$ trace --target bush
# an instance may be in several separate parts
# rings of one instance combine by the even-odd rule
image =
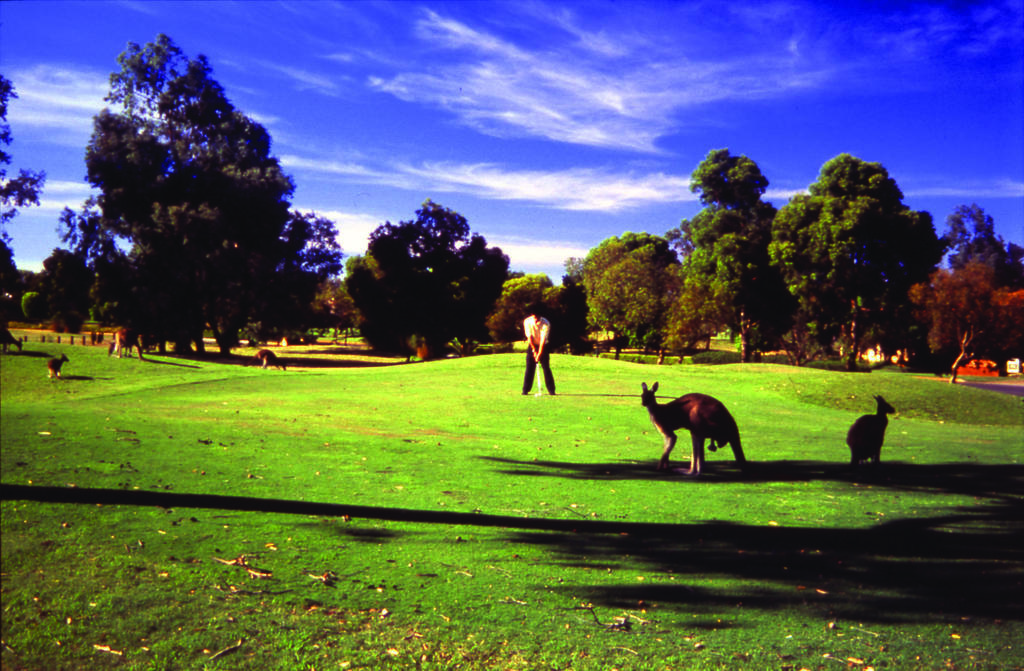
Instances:
[[[20,306],[25,317],[29,322],[36,323],[44,321],[49,315],[48,303],[45,297],[38,292],[32,291],[24,293]]]
[[[698,353],[693,355],[692,359],[694,364],[704,364],[713,365],[741,363],[742,359],[740,353],[734,351],[712,350]]]

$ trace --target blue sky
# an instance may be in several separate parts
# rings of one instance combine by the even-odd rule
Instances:
[[[7,228],[19,267],[37,269],[58,243],[57,218],[64,205],[77,210],[86,197],[84,150],[119,56],[129,42],[144,44],[164,32],[189,56],[205,55],[234,105],[269,129],[276,155],[297,186],[292,205],[334,219],[345,254],[363,253],[368,233],[382,222],[410,220],[427,197],[463,214],[473,230],[510,255],[512,270],[548,273],[558,283],[566,257],[581,256],[605,239],[631,230],[662,234],[701,209],[688,177],[710,150],[722,148],[751,157],[770,181],[768,196],[778,207],[815,180],[824,162],[843,152],[886,166],[911,208],[930,211],[940,234],[956,205],[977,203],[994,218],[999,235],[1024,246],[1024,0],[981,2],[585,2],[319,2],[0,2],[0,71],[13,82],[19,97],[9,105],[14,175],[21,166],[48,173],[41,207],[24,209]]]

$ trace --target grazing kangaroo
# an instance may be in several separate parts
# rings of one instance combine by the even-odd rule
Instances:
[[[710,439],[709,447],[713,451],[727,443],[731,446],[735,459],[742,467],[746,462],[735,420],[721,402],[710,396],[698,393],[690,393],[664,404],[657,403],[655,397],[658,386],[657,381],[650,389],[642,382],[641,404],[647,408],[652,422],[664,438],[664,450],[658,465],[658,470],[669,469],[669,456],[677,440],[675,430],[684,429],[690,430],[692,441],[692,453],[690,467],[686,474],[700,476],[705,458],[704,451],[704,439]]]
[[[253,356],[261,363],[261,368],[265,369],[271,366],[277,366],[282,370],[286,370],[286,367],[282,360],[278,358],[274,352],[266,349],[261,349]]]
[[[50,379],[57,378],[61,378],[61,370],[64,363],[69,361],[68,357],[63,353],[59,358],[52,358],[47,361],[48,377]]]
[[[4,328],[0,330],[0,343],[2,343],[2,350],[4,354],[8,353],[9,347],[11,345],[15,345],[20,353],[22,350],[22,345],[21,341],[13,336],[7,328]]]
[[[859,417],[849,429],[846,440],[851,452],[851,467],[857,467],[860,462],[871,459],[873,468],[880,463],[880,450],[883,443],[888,421],[887,415],[897,411],[880,396],[875,396],[877,406],[876,413]]]

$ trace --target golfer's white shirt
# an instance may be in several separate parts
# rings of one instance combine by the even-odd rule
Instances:
[[[527,341],[530,343],[539,351],[546,345],[550,331],[551,325],[549,321],[542,317],[529,316],[524,322],[524,329]]]

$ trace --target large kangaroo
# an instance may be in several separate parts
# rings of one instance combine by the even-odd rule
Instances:
[[[880,450],[884,441],[884,435],[887,427],[888,419],[887,415],[897,411],[880,396],[875,396],[877,406],[876,414],[860,416],[849,429],[846,440],[851,452],[851,467],[857,467],[861,461],[872,460],[873,468],[880,463]]]
[[[109,346],[108,351],[108,356],[115,354],[118,358],[122,358],[123,353],[127,350],[127,354],[131,359],[133,347],[137,351],[139,360],[143,360],[141,337],[138,331],[128,328],[122,328],[114,333],[114,339]]]
[[[650,389],[642,382],[641,404],[647,408],[652,422],[664,438],[664,450],[658,465],[658,470],[669,469],[669,456],[677,440],[675,430],[684,429],[690,430],[692,441],[692,453],[690,467],[686,474],[700,476],[705,458],[704,451],[704,439],[710,439],[710,447],[712,451],[728,443],[732,448],[735,459],[742,467],[746,462],[735,420],[723,404],[713,397],[699,393],[690,393],[664,404],[657,403],[655,397],[658,386],[657,381]]]
[[[271,366],[279,367],[282,370],[286,370],[286,364],[273,352],[266,349],[262,349],[255,353],[254,358],[261,364],[261,368],[266,369]]]
[[[14,337],[7,328],[0,329],[0,343],[2,343],[2,350],[5,354],[8,352],[9,346],[13,345],[17,347],[20,353],[22,350],[22,344],[20,339]]]

